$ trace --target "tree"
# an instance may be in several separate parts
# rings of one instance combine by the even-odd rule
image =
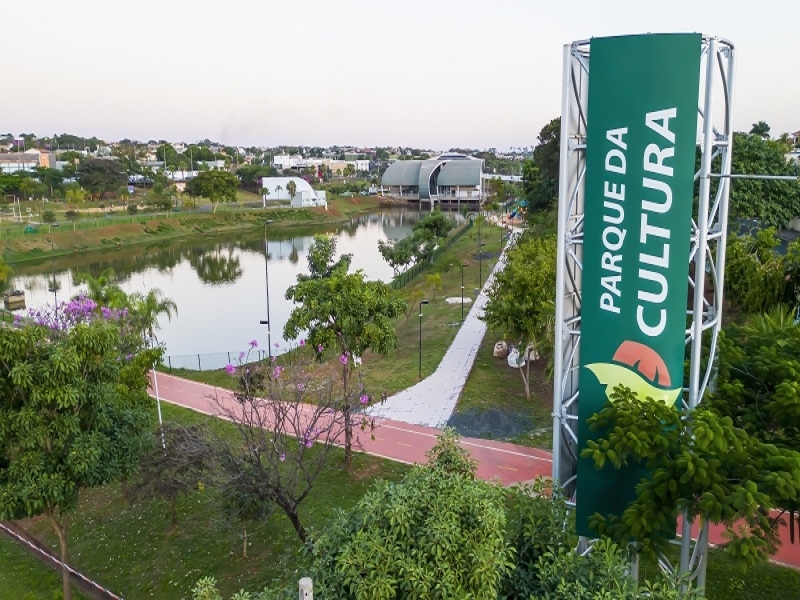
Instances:
[[[379,599],[406,598],[447,599],[452,598],[497,598],[503,579],[514,564],[514,552],[505,539],[506,514],[504,507],[504,492],[501,486],[474,479],[474,466],[466,462],[452,439],[445,441],[448,447],[443,448],[441,438],[433,467],[417,466],[399,483],[378,482],[350,511],[337,514],[333,523],[314,542],[310,550],[314,561],[312,569],[314,585],[325,597],[342,599],[371,598]]]
[[[346,178],[351,177],[355,175],[355,168],[352,164],[348,163],[345,167],[343,173],[344,177]]]
[[[204,197],[209,199],[213,204],[215,213],[219,202],[233,203],[236,199],[236,192],[239,182],[237,177],[233,174],[226,171],[218,170],[201,171],[194,178],[187,182],[186,189],[190,196],[195,197]]]
[[[43,222],[50,224],[55,223],[56,219],[56,215],[54,211],[50,210],[45,210],[41,216]]]
[[[341,258],[335,263],[333,259],[336,246],[335,239],[316,236],[308,257],[310,276],[298,276],[298,283],[287,290],[286,298],[296,303],[284,328],[284,337],[294,339],[303,331],[308,331],[308,339],[314,349],[337,348],[342,368],[342,386],[350,390],[355,357],[361,357],[367,349],[385,355],[398,346],[393,320],[404,312],[404,303],[394,296],[390,287],[379,281],[367,281],[363,272],[348,273],[349,261]],[[349,467],[352,460],[353,430],[353,397],[345,396],[342,407],[345,421],[345,464]]]
[[[51,198],[53,197],[55,192],[63,182],[64,178],[64,174],[61,170],[45,167],[35,167],[36,178],[43,184],[49,188]]]
[[[506,266],[496,274],[488,293],[489,299],[482,318],[491,326],[505,332],[513,337],[519,345],[519,371],[525,387],[526,397],[530,400],[530,362],[534,351],[542,358],[549,355],[553,325],[557,247],[555,235],[541,237],[526,236],[507,252]],[[524,372],[522,367],[523,359],[525,364]]]
[[[560,140],[561,118],[557,117],[544,126],[538,135],[538,143],[534,150],[532,159],[523,163],[523,189],[525,197],[528,202],[529,214],[542,210],[548,210],[555,204],[558,195],[560,152]]]
[[[115,191],[121,186],[127,184],[128,179],[127,174],[123,167],[116,160],[89,159],[80,164],[76,174],[80,185],[94,196],[103,199],[108,192]]]
[[[749,133],[764,138],[769,139],[770,135],[770,126],[764,121],[759,121],[756,123],[754,123]]]
[[[115,272],[111,267],[105,269],[96,279],[87,273],[79,273],[78,279],[80,283],[85,283],[87,286],[87,297],[92,300],[98,305],[116,309],[128,308],[129,304],[129,299],[127,295],[114,281]]]
[[[399,240],[378,241],[379,252],[384,259],[393,270],[396,277],[402,268],[407,266],[413,261],[416,249],[414,245],[413,235]]]
[[[650,473],[636,487],[636,499],[618,520],[597,516],[595,521],[601,532],[641,541],[646,546],[657,547],[666,543],[665,534],[674,523],[677,511],[686,509],[691,517],[729,526],[727,548],[743,569],[775,552],[779,539],[776,530],[784,512],[800,510],[800,389],[792,374],[799,368],[800,330],[789,310],[780,309],[768,314],[753,317],[746,325],[730,325],[721,333],[716,388],[699,406],[688,414],[649,400],[639,399],[621,385],[612,394],[610,404],[592,419],[594,428],[605,432],[597,442],[590,442],[584,454],[600,465],[608,461],[616,467],[642,461]],[[770,513],[774,508],[783,511],[776,517]],[[624,439],[631,430],[636,434]]]
[[[292,180],[291,180],[287,183],[286,188],[290,196],[290,199],[293,200],[296,194],[296,183]]]
[[[426,284],[430,287],[433,297],[433,301],[435,299],[436,290],[442,288],[441,273],[431,273],[426,276]]]
[[[150,425],[150,399],[147,393],[147,371],[159,351],[146,351],[126,356],[116,312],[108,318],[99,317],[91,301],[73,301],[59,306],[56,312],[35,315],[35,321],[22,326],[0,329],[0,464],[0,519],[16,519],[45,514],[58,538],[62,563],[69,563],[68,543],[70,515],[82,490],[121,479],[132,473]],[[63,594],[65,599],[72,598],[67,568],[62,571]]]
[[[209,477],[215,465],[215,447],[211,441],[210,434],[200,426],[184,426],[166,423],[151,435],[150,443],[142,454],[137,472],[127,489],[127,496],[134,501],[140,501],[144,499],[160,499],[166,501],[169,507],[173,532],[178,526],[177,499],[202,486],[203,477]]]
[[[778,243],[774,229],[770,228],[758,232],[753,236],[729,235],[727,246],[725,289],[726,296],[741,310],[746,313],[760,313],[770,311],[780,302],[785,299],[796,302],[798,296],[790,297],[787,288],[795,286],[797,282],[796,275],[789,265],[796,264],[795,258],[800,258],[798,245],[793,242],[791,250],[785,258],[774,251]]]
[[[313,378],[306,364],[299,361],[285,368],[276,361],[248,365],[243,356],[238,371],[238,389],[234,399],[217,398],[217,412],[233,423],[238,433],[236,441],[225,438],[218,441],[221,451],[221,465],[227,479],[226,489],[251,505],[265,506],[274,503],[284,512],[303,543],[307,541],[307,533],[298,513],[299,506],[309,495],[317,478],[329,465],[329,454],[344,430],[341,406],[353,391],[338,381]],[[230,374],[237,374],[237,368],[230,365],[226,368]]]
[[[131,321],[144,336],[156,340],[155,329],[157,329],[159,317],[164,316],[169,320],[178,313],[177,305],[172,299],[165,297],[162,291],[157,288],[153,288],[145,295],[134,293],[129,298]]]
[[[800,215],[800,181],[785,181],[741,179],[734,179],[731,183],[729,217],[729,223],[734,224],[741,219],[757,219],[761,225],[776,227],[785,227],[791,219]],[[750,135],[738,132],[734,134],[731,172],[742,174],[783,175],[796,175],[796,168],[785,158],[779,142],[772,141],[757,135]]]

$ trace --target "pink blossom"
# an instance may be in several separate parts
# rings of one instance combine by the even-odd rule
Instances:
[[[361,404],[364,405],[368,403],[369,402],[369,398],[368,395],[364,394],[362,394],[359,399]]]
[[[306,341],[305,339],[301,339],[299,342],[299,345],[302,347],[306,345]]]
[[[234,374],[236,370],[234,366],[232,364],[228,364],[225,366],[225,370],[228,374],[232,375]]]
[[[301,392],[305,390],[305,385],[302,383],[298,383],[297,386],[297,390]]]
[[[279,457],[279,460],[282,462],[284,462],[286,458],[286,457],[285,453],[281,453]]]
[[[319,344],[317,348],[317,351],[320,353],[322,353],[324,349],[323,345],[321,344]]]
[[[257,340],[254,339],[250,341],[249,344],[251,348],[256,348],[258,347]]]
[[[349,353],[345,352],[339,357],[341,364],[346,365],[348,362],[348,354]]]

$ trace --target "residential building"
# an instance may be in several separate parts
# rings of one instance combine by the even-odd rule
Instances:
[[[23,152],[7,153],[0,154],[0,172],[5,173],[11,173],[19,171],[31,171],[38,167],[56,168],[56,154],[52,152],[42,151],[35,149],[30,149]]]

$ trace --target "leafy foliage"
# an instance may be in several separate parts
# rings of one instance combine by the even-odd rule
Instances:
[[[442,239],[446,238],[454,226],[454,222],[440,211],[436,210],[414,224],[412,228],[412,235],[400,240],[378,241],[379,252],[393,269],[396,275],[400,269],[409,265],[413,261],[419,264],[431,259],[436,248]]]
[[[220,202],[233,203],[236,198],[236,193],[239,183],[238,178],[233,174],[226,171],[218,170],[200,171],[194,178],[187,182],[185,189],[186,193],[192,197],[204,197],[210,200],[214,205],[215,211],[217,206]]]
[[[729,549],[744,568],[775,552],[776,546],[775,521],[770,518],[768,510],[795,502],[800,495],[800,454],[763,441],[735,423],[733,417],[718,411],[720,403],[735,412],[745,385],[739,380],[726,381],[724,375],[733,375],[733,368],[721,367],[719,390],[712,399],[686,414],[662,403],[638,398],[624,386],[618,386],[611,395],[612,401],[590,419],[591,428],[604,432],[598,441],[589,441],[582,456],[591,457],[599,468],[607,461],[619,469],[622,465],[644,463],[650,474],[636,485],[636,498],[620,517],[595,514],[589,523],[597,531],[618,540],[636,540],[647,550],[664,547],[673,533],[678,512],[686,510],[692,520],[698,517],[713,523],[723,523],[729,526]],[[730,365],[730,346],[726,346],[719,362]],[[745,526],[737,531],[734,526],[737,522]]]
[[[505,519],[502,488],[479,480],[449,473],[441,469],[417,466],[398,484],[379,482],[349,513],[339,512],[332,525],[313,543],[311,552],[314,559],[313,576],[315,590],[323,598],[378,600],[400,598],[438,599],[461,598],[496,598],[503,575],[512,565],[513,553],[504,539]]]
[[[523,191],[528,204],[528,216],[543,210],[548,210],[555,204],[558,195],[559,175],[561,118],[557,117],[544,126],[538,135],[538,143],[534,150],[533,158],[523,164]]]
[[[483,318],[490,326],[506,333],[517,340],[520,346],[527,349],[520,353],[526,360],[526,369],[530,362],[529,348],[541,357],[549,355],[553,322],[557,246],[555,235],[541,237],[525,236],[507,252],[505,268],[496,274],[489,291],[489,301],[485,309]],[[520,369],[527,394],[530,398],[529,377]]]
[[[471,458],[468,451],[459,445],[457,432],[452,428],[445,428],[437,437],[437,443],[426,454],[430,466],[450,474],[474,478],[477,467],[477,461]]]
[[[787,181],[736,179],[731,182],[729,218],[732,223],[742,219],[755,218],[763,225],[775,227],[785,227],[791,219],[800,215],[800,181]],[[796,175],[796,169],[784,156],[784,151],[780,142],[772,141],[757,134],[734,133],[731,173],[773,175]]]
[[[730,236],[727,245],[725,293],[745,313],[758,313],[768,311],[784,299],[787,285],[783,264],[784,259],[773,250],[778,245],[774,229],[767,229],[757,232],[755,236]]]
[[[45,326],[32,323],[0,330],[0,487],[0,519],[14,519],[45,514],[59,538],[62,562],[68,559],[69,512],[74,508],[81,490],[127,477],[134,469],[150,423],[146,372],[159,351],[147,351],[127,356],[123,347],[123,338],[117,323],[100,318],[79,322],[66,328],[59,325],[68,321],[66,315],[62,321]],[[69,574],[63,571],[64,597],[70,598]]]
[[[115,191],[122,185],[126,184],[128,180],[126,170],[115,160],[90,159],[81,163],[76,172],[78,181],[83,188],[87,190],[93,195],[102,199],[108,192]]]
[[[334,263],[335,239],[317,236],[308,254],[310,276],[298,276],[298,283],[287,290],[286,298],[297,303],[284,327],[284,337],[294,339],[303,331],[308,331],[308,341],[321,357],[324,348],[337,348],[342,366],[343,387],[348,388],[355,359],[368,350],[385,355],[398,346],[393,320],[404,313],[405,303],[395,296],[389,286],[380,281],[367,281],[363,272],[348,273],[350,260],[343,257]],[[345,420],[345,462],[348,466],[352,459],[352,405],[348,397],[341,407]]]

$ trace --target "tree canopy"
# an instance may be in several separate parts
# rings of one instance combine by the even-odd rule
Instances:
[[[193,179],[187,182],[185,190],[192,197],[204,197],[210,200],[214,205],[215,212],[219,202],[233,203],[236,199],[236,191],[239,184],[239,179],[234,174],[221,170],[200,171]]]
[[[115,311],[99,312],[96,305],[87,298],[61,304],[57,312],[34,311],[33,321],[0,330],[0,519],[15,519],[45,514],[59,539],[62,562],[68,561],[69,512],[75,507],[81,490],[127,477],[135,467],[150,424],[150,399],[147,393],[147,372],[159,351],[139,351],[132,354],[119,325],[124,313]],[[70,598],[69,573],[63,572],[64,598]]]
[[[800,181],[788,181],[735,179],[731,182],[729,218],[732,223],[740,219],[756,219],[764,226],[785,227],[791,219],[800,215]],[[731,173],[770,175],[797,175],[796,167],[785,158],[784,151],[779,142],[773,141],[756,134],[734,133]]]
[[[598,441],[589,441],[583,456],[592,458],[598,467],[608,461],[615,466],[642,462],[650,472],[636,487],[636,498],[620,517],[594,516],[591,526],[601,533],[622,540],[639,540],[645,548],[664,547],[672,536],[678,511],[686,510],[692,519],[699,517],[712,523],[724,523],[729,529],[728,549],[744,569],[776,552],[778,519],[770,510],[798,510],[800,504],[800,388],[793,374],[799,372],[800,330],[789,313],[759,317],[746,326],[730,326],[722,333],[716,390],[688,414],[661,403],[639,398],[621,385],[612,394],[612,402],[591,419],[592,427],[604,433]]]
[[[489,299],[482,318],[492,327],[504,332],[520,344],[520,359],[525,358],[526,372],[520,370],[528,397],[530,393],[528,348],[542,356],[548,355],[554,312],[557,247],[555,235],[541,236],[525,236],[507,252],[505,267],[496,274],[488,293]]]
[[[127,184],[128,178],[124,167],[115,160],[93,159],[89,159],[81,163],[78,168],[76,174],[80,185],[94,196],[102,198],[109,192],[116,192],[122,186]]]
[[[384,355],[397,347],[398,339],[392,321],[404,313],[405,303],[395,296],[388,285],[380,281],[367,281],[362,270],[348,274],[349,259],[340,258],[335,264],[335,239],[317,236],[308,256],[310,276],[299,275],[297,284],[287,289],[286,298],[296,303],[284,328],[284,338],[295,339],[303,330],[308,332],[308,342],[318,351],[320,358],[325,348],[336,348],[342,367],[342,385],[349,390],[355,357],[361,357],[367,349]],[[345,422],[345,463],[348,467],[352,461],[353,425],[351,415],[353,397],[345,396],[342,406]]]
[[[544,126],[539,133],[537,145],[534,149],[533,158],[523,164],[523,191],[528,204],[528,214],[550,209],[556,203],[558,195],[560,152],[560,140],[561,118],[557,117]]]

